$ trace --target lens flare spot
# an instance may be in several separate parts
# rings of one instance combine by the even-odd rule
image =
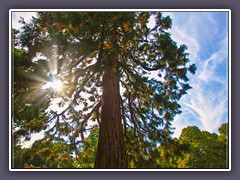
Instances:
[[[51,82],[51,88],[55,90],[56,91],[61,91],[62,89],[62,82],[59,80],[54,80],[56,81]]]
[[[59,80],[52,80],[54,81],[49,81],[41,88],[44,89],[49,89],[50,88],[54,90],[55,91],[62,91],[63,85],[61,81]]]

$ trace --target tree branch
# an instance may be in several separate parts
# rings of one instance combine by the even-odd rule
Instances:
[[[138,60],[130,53],[129,55],[132,60],[137,64],[139,65],[144,69],[148,71],[154,71],[162,69],[160,67],[156,67],[152,68],[148,67],[143,63]]]
[[[98,102],[95,106],[91,111],[91,112],[88,113],[80,124],[79,127],[78,127],[73,135],[73,137],[74,139],[77,135],[78,134],[80,133],[81,134],[81,138],[84,143],[85,139],[84,141],[84,135],[83,133],[85,129],[84,130],[84,126],[89,119],[92,115],[92,114],[98,110],[101,106],[101,102]]]

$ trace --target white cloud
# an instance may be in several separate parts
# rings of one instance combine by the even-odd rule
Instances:
[[[221,40],[222,37],[219,33],[221,28],[212,12],[180,12],[176,13],[170,12],[166,12],[162,15],[170,15],[173,19],[173,25],[170,32],[174,41],[178,42],[178,45],[185,44],[188,46],[188,51],[190,54],[191,63],[196,63],[198,69],[195,76],[190,76],[190,84],[193,88],[180,101],[183,113],[175,118],[173,125],[176,129],[174,135],[176,138],[180,135],[182,128],[193,125],[195,125],[202,129],[214,132],[219,128],[222,122],[228,121],[225,119],[227,111],[227,77],[225,73],[218,77],[220,65],[226,64],[227,54],[227,39]],[[30,12],[13,12],[12,17],[12,26],[19,29],[20,25],[18,22],[20,15],[27,21],[36,13]],[[215,46],[220,43],[219,47]],[[213,87],[218,84],[218,87]],[[218,41],[215,39],[221,39]]]
[[[219,50],[214,53],[212,53],[210,57],[199,64],[200,66],[200,72],[198,76],[199,79],[205,82],[214,81],[221,84],[225,85],[227,81],[226,77],[225,76],[226,74],[219,76],[220,75],[215,72],[218,70],[219,66],[223,65],[227,66],[228,65],[227,61],[228,57],[227,43],[226,39],[224,39],[221,44],[221,46]]]
[[[182,27],[175,27],[177,28],[173,28],[170,32],[172,33],[172,37],[174,41],[176,41],[178,45],[186,44],[188,48],[187,52],[191,53],[190,54],[189,58],[190,58],[192,62],[196,62],[198,57],[199,49],[200,51],[200,46],[196,39],[195,38],[188,35],[185,31],[180,28]]]
[[[187,108],[188,113],[193,115],[190,117],[195,117],[199,122],[201,126],[200,128],[213,132],[219,127],[222,121],[227,121],[223,119],[223,116],[226,112],[226,102],[225,93],[221,90],[217,92],[211,91],[204,89],[201,88],[194,91],[193,90],[191,95],[190,93],[191,100],[184,99],[186,100],[182,103]]]
[[[226,122],[228,98],[227,75],[227,61],[228,57],[227,37],[221,34],[219,23],[216,18],[212,13],[189,13],[189,17],[183,14],[185,23],[183,25],[180,14],[172,14],[174,24],[171,31],[173,39],[177,41],[180,44],[186,44],[189,48],[190,58],[191,62],[196,64],[198,68],[197,72],[194,76],[190,76],[190,84],[193,88],[180,100],[182,114],[176,116],[172,126],[176,128],[174,135],[174,137],[178,137],[181,133],[182,128],[189,126],[197,126],[201,129],[211,132],[216,132],[223,122]],[[225,19],[222,20],[226,22]]]

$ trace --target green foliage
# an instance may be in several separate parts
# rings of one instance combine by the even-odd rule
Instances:
[[[60,142],[51,142],[53,143],[47,142],[46,144],[42,141],[36,141],[32,146],[31,148],[27,148],[21,149],[19,146],[14,149],[15,153],[14,154],[14,168],[74,168],[73,162],[73,158],[71,155],[71,151],[69,147],[69,146]]]
[[[177,169],[175,168],[186,169],[224,169],[228,168],[228,149],[227,140],[228,136],[226,132],[228,132],[228,124],[224,123],[219,129],[219,135],[205,131],[201,131],[198,127],[194,126],[190,126],[183,129],[181,134],[179,138],[176,138],[166,141],[154,149],[145,154],[145,156],[138,155],[143,153],[140,147],[138,150],[132,150],[132,155],[128,157],[132,157],[129,162],[129,168],[144,168]],[[136,146],[131,149],[137,148]]]
[[[187,144],[189,147],[189,151],[186,152],[178,161],[178,167],[181,168],[226,168],[228,167],[227,163],[228,161],[226,151],[228,149],[225,143],[227,141],[218,141],[220,140],[218,139],[222,137],[221,133],[218,137],[218,135],[214,133],[210,133],[206,131],[201,131],[196,127],[190,127],[183,129],[182,133],[179,139],[179,143],[182,144]],[[221,126],[223,127],[227,125],[226,124]]]
[[[139,142],[138,146],[132,146],[135,144],[126,144],[126,147],[129,147],[128,151],[129,163],[128,168],[148,168],[169,169],[183,168],[187,169],[191,168],[194,169],[223,168],[228,168],[228,156],[227,152],[226,141],[220,138],[224,136],[227,140],[227,133],[222,133],[228,131],[226,122],[219,129],[220,134],[210,133],[206,131],[201,131],[195,126],[184,128],[180,137],[169,140],[148,152],[144,152],[143,143]],[[98,133],[98,128],[96,128],[91,131],[84,144],[78,151],[75,151],[65,144],[59,142],[51,143],[45,143],[42,141],[35,142],[31,148],[22,149],[19,145],[14,148],[14,158],[13,160],[14,168],[93,168],[97,149]]]
[[[34,64],[29,58],[28,54],[24,49],[18,48],[14,48],[13,54],[14,66],[14,73],[13,95],[14,99],[13,100],[13,119],[12,123],[14,140],[14,145],[18,144],[21,138],[23,137],[27,140],[29,140],[31,136],[31,133],[36,133],[46,129],[46,123],[47,119],[45,111],[46,106],[42,105],[43,106],[36,106],[33,103],[32,96],[31,92],[34,92],[35,87],[36,89],[35,83],[29,76],[33,70]]]
[[[178,101],[191,88],[188,82],[188,73],[194,74],[196,70],[196,65],[188,65],[189,61],[186,45],[177,46],[176,42],[172,40],[171,35],[168,31],[172,23],[170,16],[164,17],[158,12],[38,12],[37,17],[28,23],[21,19],[23,26],[21,31],[14,31],[14,100],[14,132],[29,139],[32,132],[45,131],[44,140],[50,142],[49,146],[52,147],[55,141],[72,147],[75,152],[79,151],[80,143],[88,143],[83,147],[90,149],[90,154],[95,152],[95,135],[85,138],[85,132],[90,131],[101,124],[102,98],[102,92],[103,86],[102,79],[107,69],[111,68],[114,73],[118,75],[121,88],[121,104],[121,117],[124,130],[124,139],[131,167],[143,167],[152,162],[149,154],[156,154],[156,148],[159,143],[169,142],[173,131],[171,124],[176,114],[181,113]],[[63,89],[59,92],[49,89],[42,89],[43,85],[54,78],[63,81]],[[82,160],[79,161],[81,167],[92,167],[93,156],[89,157],[83,148]],[[58,98],[57,109],[51,108],[52,103]],[[116,40],[112,41],[112,32],[116,33]],[[117,59],[113,59],[111,54],[117,54]],[[157,72],[158,77],[152,76],[152,72]],[[57,167],[56,164],[50,164],[51,167]],[[150,20],[154,22],[150,27]],[[77,159],[74,163],[79,164]],[[81,161],[85,160],[86,164]]]
[[[99,129],[97,128],[96,128],[92,130],[90,134],[87,138],[82,149],[82,151],[79,151],[77,155],[76,161],[78,165],[78,167],[83,168],[94,168],[95,159],[97,150],[98,138],[98,133]]]
[[[214,169],[219,168],[221,169],[228,168],[228,156],[227,152],[228,148],[225,140],[219,140],[224,136],[227,140],[227,136],[224,132],[228,132],[227,123],[224,123],[219,129],[220,134],[210,133],[206,131],[200,131],[198,127],[194,126],[191,126],[184,128],[179,138],[176,138],[166,141],[154,149],[150,149],[150,142],[148,148],[143,147],[147,144],[139,141],[138,145],[130,142],[126,143],[126,147],[128,154],[129,159],[128,162],[128,168],[148,168],[171,169],[183,168],[186,169],[208,169],[212,168]],[[79,154],[77,163],[78,167],[89,168],[94,168],[94,159],[96,151],[98,135],[97,133],[98,129],[94,129],[91,133],[87,139],[87,143],[84,145],[83,150]],[[148,152],[145,151],[147,148]]]

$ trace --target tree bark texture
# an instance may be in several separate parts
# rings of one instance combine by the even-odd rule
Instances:
[[[106,69],[103,78],[103,92],[102,113],[99,134],[98,149],[95,162],[95,168],[127,168],[126,155],[124,148],[124,143],[122,126],[121,119],[120,93],[119,82],[119,77],[116,66],[117,62],[118,55],[116,52],[112,52],[108,60],[112,61],[111,65]]]

